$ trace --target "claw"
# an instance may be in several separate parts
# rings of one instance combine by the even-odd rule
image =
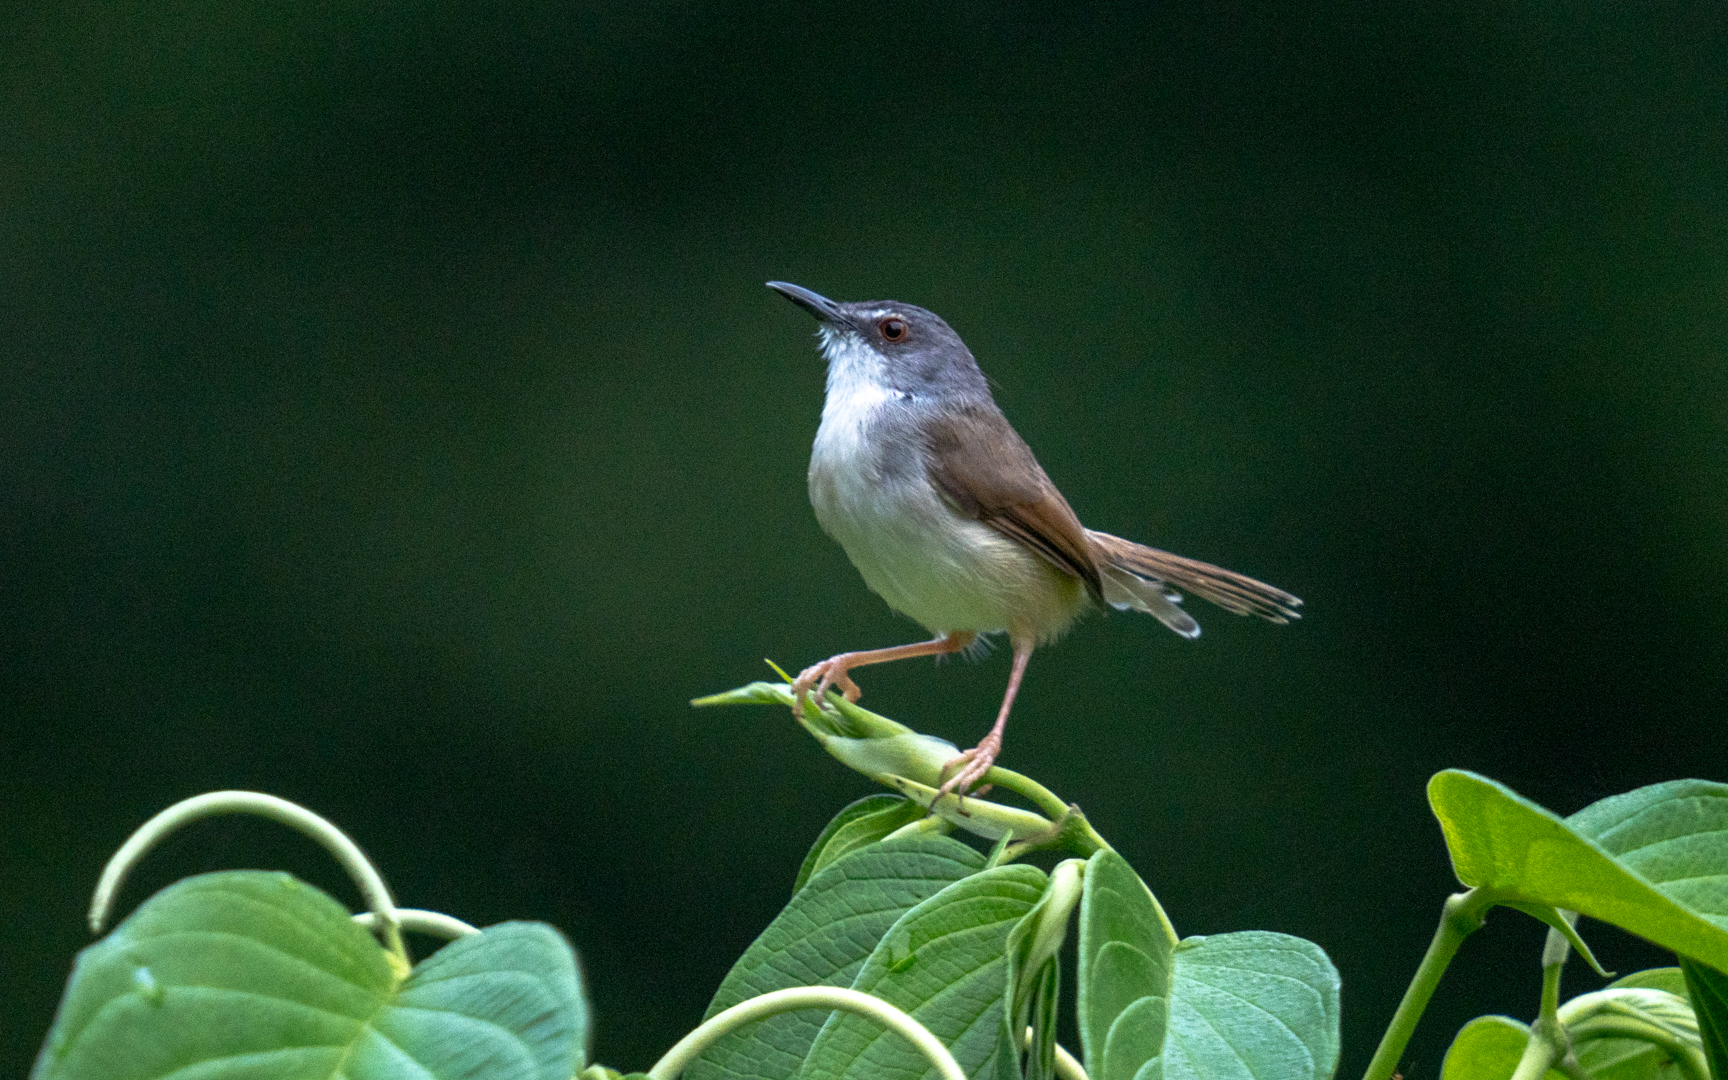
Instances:
[[[963,752],[949,762],[945,769],[960,765],[960,770],[942,784],[937,793],[938,797],[955,793],[962,801],[974,785],[989,771],[1000,752],[1001,740],[992,731],[978,746]]]
[[[793,682],[792,689],[795,701],[794,710],[801,716],[806,701],[813,693],[819,709],[827,708],[826,697],[829,690],[837,686],[847,701],[855,703],[861,696],[861,690],[848,674],[848,654],[841,654],[805,668]]]

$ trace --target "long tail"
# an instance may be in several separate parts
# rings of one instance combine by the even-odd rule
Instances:
[[[1115,607],[1148,612],[1181,636],[1193,638],[1201,631],[1194,619],[1176,605],[1182,597],[1172,586],[1179,586],[1233,613],[1258,616],[1281,625],[1299,617],[1300,599],[1273,586],[1217,566],[1141,545],[1109,534],[1085,530],[1103,580],[1105,601]]]

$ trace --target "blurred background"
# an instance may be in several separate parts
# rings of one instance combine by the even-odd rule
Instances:
[[[402,901],[485,923],[527,917],[562,927],[587,964],[601,1061],[643,1069],[697,1020],[725,970],[783,903],[804,850],[830,815],[872,787],[822,754],[779,709],[692,712],[686,701],[844,650],[914,640],[813,522],[803,480],[824,383],[810,318],[761,286],[778,277],[844,300],[902,298],[946,316],[997,383],[997,398],[1087,524],[1245,571],[1305,597],[1307,618],[1279,628],[1189,602],[1207,632],[1190,644],[1143,617],[1094,618],[1034,659],[1003,759],[1079,803],[1146,877],[1184,934],[1271,928],[1319,941],[1344,975],[1345,1076],[1363,1068],[1454,884],[1423,785],[1441,767],[1479,769],[1560,813],[1658,779],[1728,776],[1722,740],[1728,633],[1728,23],[1717,4],[820,5],[651,3],[89,3],[14,5],[0,19],[0,957],[6,1003],[0,1069],[21,1075],[52,1018],[101,863],[135,826],[171,801],[213,788],[262,788],[331,816],[375,856]],[[1503,910],[1463,950],[1401,1067],[1406,1080],[1434,1078],[1453,1031],[1478,1012],[1535,1013],[1541,927]],[[1003,648],[979,664],[910,662],[865,673],[866,706],[968,746],[986,730],[1008,674]],[[355,892],[308,842],[258,822],[212,821],[175,838],[127,887],[126,908],[184,874],[245,865],[295,870],[357,907]],[[1600,925],[1585,930],[1607,966],[1629,972],[1662,955]],[[1599,984],[1575,964],[1570,993]]]

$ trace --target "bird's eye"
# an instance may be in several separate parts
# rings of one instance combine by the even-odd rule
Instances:
[[[901,319],[894,317],[882,319],[878,326],[879,332],[884,339],[890,342],[898,342],[904,340],[909,331],[907,324]]]

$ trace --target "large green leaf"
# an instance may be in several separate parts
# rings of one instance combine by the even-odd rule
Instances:
[[[712,1016],[749,998],[787,987],[814,985],[849,986],[890,927],[907,912],[952,884],[982,869],[985,859],[969,846],[945,837],[927,836],[884,841],[853,852],[814,874],[736,963],[719,988],[706,1014]],[[769,1080],[794,1076],[816,1038],[826,1014],[815,1011],[782,1013],[719,1039],[685,1070],[689,1080]]]
[[[1339,1050],[1339,978],[1320,947],[1289,935],[1252,931],[1177,941],[1160,907],[1128,865],[1112,852],[1099,852],[1088,863],[1081,913],[1078,1012],[1086,1066],[1093,1080],[1222,1080],[1237,1077],[1264,1080],[1326,1080],[1336,1068]]]
[[[37,1080],[151,1080],[173,1074],[207,1080],[286,1080],[475,1077],[490,1080],[566,1080],[585,1063],[588,1017],[574,955],[556,931],[539,924],[507,923],[451,943],[398,982],[381,948],[332,898],[286,874],[240,871],[204,875],[177,883],[149,900],[107,937],[82,952],[33,1076]]]
[[[1008,934],[1036,904],[1048,883],[1042,870],[1017,864],[989,869],[955,883],[903,915],[886,933],[853,982],[853,988],[876,996],[911,1014],[948,1047],[967,1076],[988,1076],[994,1068],[1002,1032],[1007,960],[1005,953]],[[873,1080],[912,1080],[937,1076],[933,1066],[898,1035],[861,1016],[837,1012],[828,1017],[800,1074],[806,1080],[825,1080],[846,1075]]]
[[[1604,851],[1675,901],[1723,929],[1728,931],[1728,785],[1690,779],[1652,785],[1598,801],[1566,819],[1568,827],[1599,844]]]
[[[1449,769],[1430,780],[1429,799],[1445,835],[1457,877],[1466,885],[1491,890],[1496,900],[1545,905],[1577,911],[1616,925],[1720,970],[1728,969],[1728,785],[1698,781],[1662,783],[1599,802],[1564,820],[1492,781],[1472,773]]]

